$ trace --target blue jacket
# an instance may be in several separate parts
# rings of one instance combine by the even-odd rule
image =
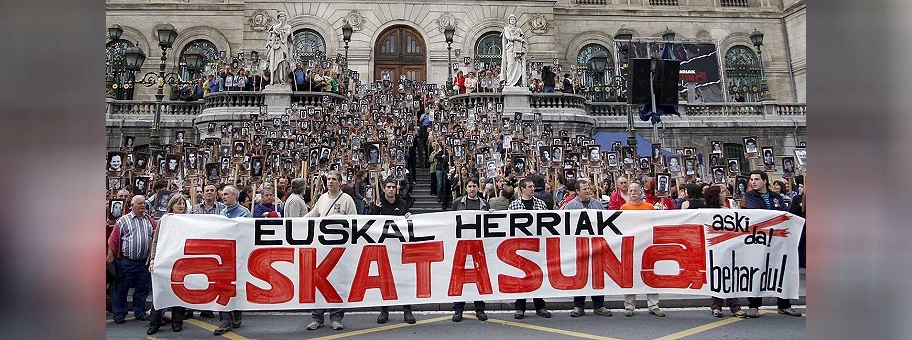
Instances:
[[[249,210],[239,204],[235,204],[230,206],[226,206],[220,213],[220,214],[229,218],[244,217],[252,217],[252,216]]]
[[[265,217],[264,214],[268,212],[275,211],[283,215],[285,214],[282,209],[278,207],[274,204],[265,204],[261,203],[254,206],[253,218],[254,217],[258,218]]]
[[[767,191],[770,197],[771,207],[767,208],[766,204],[760,193],[755,190],[749,190],[745,196],[745,209],[759,209],[774,210],[787,211],[788,208],[781,195],[770,190]]]

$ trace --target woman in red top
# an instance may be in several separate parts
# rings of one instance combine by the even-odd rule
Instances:
[[[462,71],[458,70],[456,76],[453,81],[454,86],[458,86],[458,93],[460,94],[464,94],[466,93],[465,82],[465,78]]]
[[[660,198],[656,197],[654,193],[655,188],[656,184],[656,179],[653,177],[651,177],[647,180],[644,192],[645,196],[646,196],[645,201],[649,203],[654,205],[657,210],[671,210],[675,209],[673,201],[669,197]],[[658,205],[657,203],[661,201]]]

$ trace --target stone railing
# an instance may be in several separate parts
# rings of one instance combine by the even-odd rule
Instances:
[[[696,103],[679,105],[679,111],[682,115],[693,116],[742,116],[763,115],[762,103],[756,102],[747,103],[738,102],[736,103]]]
[[[580,95],[565,93],[532,93],[530,104],[533,108],[564,108],[585,109],[586,103],[586,97]]]
[[[156,108],[156,101],[152,100],[110,100],[107,104],[107,115],[154,115]],[[172,115],[181,116],[195,116],[200,114],[203,108],[203,101],[193,101],[189,102],[183,101],[163,101],[161,109],[162,116]]]
[[[605,0],[575,0],[575,3],[578,4],[599,5],[604,5],[608,2]]]
[[[587,102],[588,111],[589,115],[596,116],[626,116],[628,104],[621,102]]]
[[[325,92],[293,92],[291,96],[291,103],[298,103],[299,106],[320,106],[323,102],[325,97],[327,97],[327,101],[337,105],[348,101],[347,97],[335,93]]]
[[[205,103],[204,105],[204,109],[226,107],[258,107],[264,104],[264,96],[262,92],[254,91],[230,91],[228,92],[221,92],[211,93],[203,98]]]
[[[779,115],[795,115],[806,116],[807,107],[807,103],[777,103],[776,108],[776,113]]]
[[[450,97],[449,102],[453,107],[462,106],[467,108],[481,106],[487,106],[489,102],[494,104],[494,105],[503,103],[503,96],[499,93],[471,93],[469,94],[461,94]]]

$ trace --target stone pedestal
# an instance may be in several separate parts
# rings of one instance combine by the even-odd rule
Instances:
[[[531,108],[530,101],[531,93],[526,87],[505,86],[502,91],[504,102],[504,114],[512,117],[513,112],[518,112],[529,113]]]
[[[264,104],[267,105],[268,112],[285,112],[285,109],[291,107],[291,98],[292,90],[290,85],[274,85],[267,85],[263,90],[264,98]]]

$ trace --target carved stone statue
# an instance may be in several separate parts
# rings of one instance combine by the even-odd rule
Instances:
[[[526,74],[526,60],[525,56],[526,50],[526,41],[521,29],[516,25],[517,21],[517,16],[510,14],[508,21],[508,25],[504,28],[502,36],[502,43],[503,49],[501,71],[501,79],[505,80],[505,86],[514,86],[525,87],[527,83]]]
[[[267,61],[270,72],[270,84],[287,84],[287,75],[291,68],[288,59],[289,53],[291,27],[287,22],[287,17],[285,13],[280,11],[277,16],[277,23],[270,28],[267,44]]]

